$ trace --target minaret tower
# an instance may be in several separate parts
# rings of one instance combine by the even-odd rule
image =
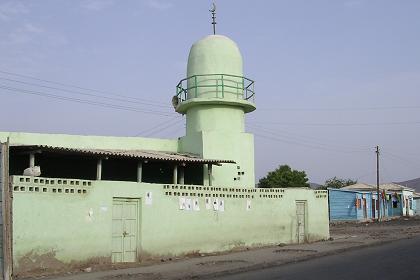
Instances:
[[[188,57],[187,78],[181,80],[177,86],[177,94],[174,98],[174,104],[176,112],[186,115],[186,136],[180,140],[180,149],[184,152],[200,154],[204,158],[233,159],[237,164],[225,164],[221,166],[216,166],[204,169],[204,185],[254,187],[255,182],[254,167],[254,146],[253,135],[245,132],[244,115],[255,110],[254,97],[254,82],[243,75],[242,57],[239,49],[235,42],[225,36],[214,34],[207,36],[193,44]],[[215,5],[211,11],[213,15],[213,29],[215,33]]]

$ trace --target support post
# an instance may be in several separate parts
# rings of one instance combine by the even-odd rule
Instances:
[[[137,167],[137,182],[141,183],[142,181],[142,166],[143,162],[141,161],[139,161]]]
[[[212,186],[212,165],[210,162],[208,165],[208,178],[209,186]]]
[[[12,279],[13,268],[12,247],[12,197],[10,189],[11,189],[11,183],[9,180],[9,137],[6,143],[1,143],[0,147],[1,151],[0,160],[2,164],[0,164],[0,174],[2,182],[2,190],[1,188],[2,201],[1,205],[3,225],[2,228],[2,244],[3,242],[2,250],[3,248],[2,254],[3,264],[2,262],[3,269],[1,279],[8,280]]]
[[[177,184],[178,180],[178,166],[179,165],[175,164],[173,170],[173,184]]]
[[[379,146],[376,146],[376,152],[375,150],[376,156],[376,160],[377,176],[376,180],[377,186],[377,204],[375,205],[375,209],[377,205],[378,210],[377,208],[376,211],[377,209],[378,215],[377,220],[380,221],[381,212],[380,211],[380,198],[379,181]]]
[[[179,180],[179,184],[184,184],[184,168],[186,168],[182,165],[181,164],[179,171],[179,178],[178,176]]]
[[[102,174],[102,159],[98,159],[97,164],[97,173],[96,180],[101,180]]]
[[[35,153],[30,153],[29,156],[29,167],[34,167],[35,165]]]

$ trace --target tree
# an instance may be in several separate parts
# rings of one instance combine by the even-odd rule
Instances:
[[[327,188],[333,188],[338,189],[347,186],[352,185],[357,183],[357,180],[347,179],[342,179],[337,177],[333,177],[325,181],[324,186],[325,190]]]
[[[260,179],[258,186],[262,188],[279,188],[300,187],[309,187],[308,180],[305,171],[292,170],[288,165],[281,165],[275,170],[268,173],[267,176]]]

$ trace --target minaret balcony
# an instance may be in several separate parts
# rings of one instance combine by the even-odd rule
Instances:
[[[184,114],[189,107],[199,104],[222,104],[243,107],[245,112],[250,112],[255,110],[255,100],[254,81],[245,77],[226,74],[208,74],[206,75],[194,75],[180,81],[176,87],[176,96],[174,96],[173,103],[176,111]]]

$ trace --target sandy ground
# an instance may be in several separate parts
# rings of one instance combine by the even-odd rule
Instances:
[[[261,248],[247,249],[209,256],[197,256],[173,260],[162,260],[145,264],[136,264],[129,267],[117,266],[112,270],[107,270],[103,267],[91,267],[77,272],[64,275],[45,277],[46,276],[24,278],[31,279],[83,280],[91,279],[110,280],[117,279],[121,280],[142,279],[148,280],[155,279],[210,279],[218,276],[250,271],[287,264],[358,249],[371,246],[377,246],[397,240],[420,236],[420,216],[410,218],[401,218],[389,221],[364,223],[342,223],[332,224],[330,229],[331,235],[331,240],[307,244],[282,245]]]

